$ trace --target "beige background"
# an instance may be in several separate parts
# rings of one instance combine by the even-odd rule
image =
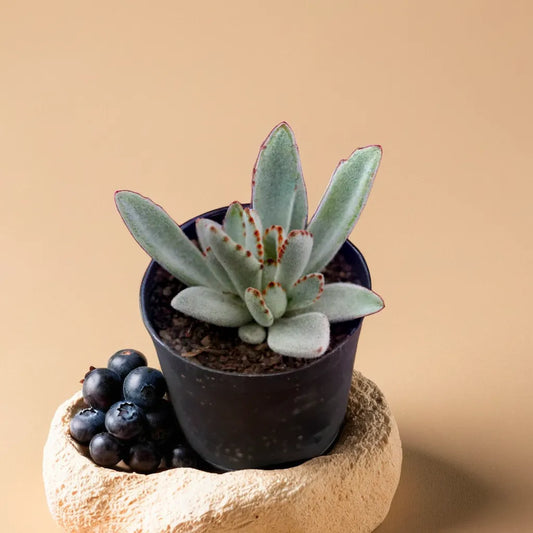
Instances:
[[[313,209],[338,161],[358,146],[377,143],[384,146],[384,158],[371,198],[352,238],[367,257],[376,290],[386,298],[387,310],[366,320],[355,365],[384,389],[399,423],[405,449],[403,476],[391,513],[379,532],[524,532],[533,529],[532,285],[532,44],[533,3],[525,1],[392,1],[60,2],[8,2],[0,0],[0,226],[2,303],[0,523],[4,532],[58,531],[47,511],[41,479],[41,452],[54,409],[76,390],[89,363],[101,367],[116,349],[132,346],[144,351],[155,366],[156,359],[138,312],[138,286],[148,259],[127,233],[114,208],[113,191],[130,187],[160,201],[178,221],[237,199],[247,201],[251,171],[260,142],[276,123],[286,119],[296,132]]]

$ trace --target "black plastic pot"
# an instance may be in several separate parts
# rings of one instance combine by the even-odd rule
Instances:
[[[169,390],[169,395],[184,433],[190,444],[204,460],[223,470],[280,466],[305,460],[323,454],[334,442],[342,425],[346,409],[356,349],[363,319],[348,323],[348,336],[335,349],[305,367],[281,373],[252,375],[225,372],[206,368],[191,360],[180,356],[167,346],[158,335],[151,322],[148,304],[155,281],[155,273],[159,266],[152,260],[142,282],[140,299],[143,320],[153,340]],[[347,241],[340,251],[353,266],[361,284],[369,288],[371,284],[369,272],[364,258],[354,245]],[[221,208],[200,216],[221,222],[227,208]],[[180,226],[190,238],[196,238],[193,219]]]

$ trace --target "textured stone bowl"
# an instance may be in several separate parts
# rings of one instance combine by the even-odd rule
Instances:
[[[59,407],[54,417],[44,452],[43,466],[45,487],[49,508],[54,518],[66,531],[84,533],[112,532],[164,533],[236,532],[257,533],[346,533],[371,532],[383,521],[388,511],[400,477],[402,453],[398,429],[383,395],[375,384],[358,373],[354,373],[345,425],[337,442],[328,455],[315,458],[295,467],[275,470],[245,470],[216,474],[188,468],[166,470],[148,476],[99,467],[79,452],[69,435],[69,420],[82,406],[81,393],[77,394]]]

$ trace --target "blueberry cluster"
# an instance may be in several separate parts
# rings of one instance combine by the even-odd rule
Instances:
[[[147,366],[147,361],[143,353],[130,349],[123,349],[112,355],[106,368],[91,368],[84,378],[82,390],[84,400],[88,407],[77,413],[70,421],[70,434],[78,443],[88,446],[91,459],[100,466],[112,467],[123,461],[133,471],[139,473],[153,473],[162,465],[169,467],[197,467],[197,459],[193,451],[186,445],[171,405],[164,397],[166,393],[165,379],[160,371]]]

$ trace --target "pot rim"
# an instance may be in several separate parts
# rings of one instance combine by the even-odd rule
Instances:
[[[147,297],[147,291],[148,279],[153,269],[157,267],[163,268],[157,262],[152,259],[145,271],[142,280],[140,288],[140,307],[142,319],[145,326],[153,340],[168,350],[172,355],[197,368],[207,372],[238,378],[252,378],[273,379],[277,377],[289,377],[294,374],[303,371],[329,359],[361,328],[364,317],[353,320],[357,324],[346,334],[346,338],[339,343],[335,348],[316,358],[304,366],[279,372],[271,373],[260,373],[250,374],[239,372],[232,372],[215,369],[202,365],[188,358],[182,356],[162,340],[153,327],[146,311],[148,307]],[[228,206],[223,206],[196,216],[179,225],[180,227],[189,226],[195,222],[199,218],[212,218],[221,214],[222,210],[227,210]],[[371,278],[367,263],[363,255],[357,247],[348,239],[341,246],[349,245],[360,259],[365,273],[368,280],[368,284],[367,288],[371,288]],[[250,206],[245,203],[243,207]]]

